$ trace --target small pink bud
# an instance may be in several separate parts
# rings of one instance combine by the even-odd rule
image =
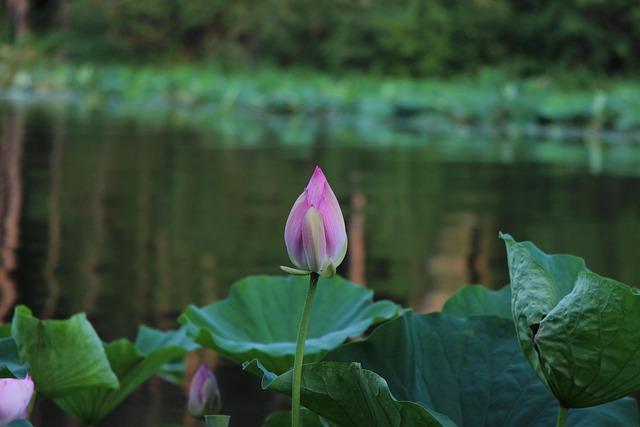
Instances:
[[[206,364],[202,363],[196,372],[192,380],[190,385],[188,405],[188,410],[194,417],[201,418],[207,415],[215,415],[221,410],[221,398],[216,377]]]
[[[347,238],[344,220],[338,202],[321,169],[316,167],[307,187],[294,203],[286,223],[284,236],[288,254],[294,265],[303,271],[282,267],[286,271],[303,274],[313,272],[329,277],[334,275],[336,269],[345,257],[347,246]]]
[[[0,379],[0,425],[8,424],[17,419],[26,418],[27,414],[27,410],[34,391],[34,384],[31,378],[28,376],[23,379],[6,378]]]

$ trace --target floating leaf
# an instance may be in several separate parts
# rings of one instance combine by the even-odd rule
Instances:
[[[283,373],[293,365],[298,324],[303,307],[308,286],[308,278],[296,276],[253,276],[244,279],[233,285],[228,298],[202,308],[191,306],[179,319],[199,344],[216,350],[227,357],[239,363],[257,358],[271,372]],[[360,335],[373,324],[396,317],[402,312],[402,308],[389,301],[372,302],[372,291],[356,286],[338,276],[331,279],[320,278],[314,301],[308,336],[305,347],[305,362],[317,361],[329,350],[336,348],[348,338]]]
[[[640,291],[617,281],[599,276],[586,268],[582,259],[566,255],[547,255],[530,242],[516,242],[510,235],[501,235],[506,243],[513,296],[514,319],[520,344],[531,365],[541,379],[565,407],[586,407],[600,404],[616,399],[640,388]]]
[[[119,384],[116,376],[111,369],[101,341],[84,314],[77,314],[66,320],[38,320],[26,306],[19,306],[15,309],[12,325],[12,334],[16,341],[19,351],[21,361],[29,362],[31,375],[37,385],[38,393],[48,397],[57,397],[78,389],[88,387],[96,387],[117,388]]]
[[[58,405],[78,419],[88,424],[92,424],[104,418],[131,393],[158,371],[170,360],[181,358],[187,352],[194,348],[193,342],[186,338],[184,331],[174,331],[162,332],[142,325],[139,330],[135,345],[125,339],[120,339],[104,346],[111,368],[117,376],[121,387],[115,390],[97,387],[75,391],[55,400]]]
[[[507,319],[512,319],[511,306],[511,290],[508,285],[497,291],[491,290],[481,285],[470,285],[462,288],[447,300],[441,312],[460,317],[465,317],[487,315],[492,315]]]
[[[559,403],[537,378],[522,355],[515,338],[512,322],[492,316],[461,318],[440,314],[415,316],[408,312],[403,316],[376,329],[368,339],[344,346],[328,354],[323,362],[304,365],[302,401],[305,406],[324,418],[343,426],[370,427],[381,419],[389,420],[388,425],[423,425],[471,427],[481,426],[546,427],[555,423]],[[639,426],[637,406],[633,399],[626,398],[598,407],[570,411],[568,425],[622,427]],[[291,371],[277,377],[270,373],[263,377],[263,387],[289,394],[291,387]],[[253,363],[247,367],[257,373],[259,365]]]

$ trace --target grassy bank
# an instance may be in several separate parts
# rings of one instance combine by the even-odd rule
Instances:
[[[571,87],[550,78],[511,79],[498,72],[487,72],[471,77],[459,77],[448,79],[414,79],[360,75],[333,76],[311,72],[268,69],[225,71],[215,65],[197,64],[156,67],[55,63],[5,64],[0,66],[0,96],[6,99],[53,100],[80,103],[87,108],[119,108],[138,114],[147,114],[164,110],[178,110],[189,114],[234,109],[248,110],[280,116],[341,117],[395,125],[404,123],[427,124],[435,119],[445,119],[448,123],[474,127],[554,127],[635,133],[640,130],[640,82],[615,80],[596,86]]]

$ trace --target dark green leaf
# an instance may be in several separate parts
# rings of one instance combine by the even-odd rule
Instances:
[[[20,363],[18,348],[13,338],[2,338],[0,341],[0,377],[8,377],[23,378],[27,375],[28,369],[28,365]]]
[[[511,306],[511,290],[508,285],[497,291],[490,290],[481,285],[470,285],[462,288],[446,301],[442,311],[450,315],[461,317],[465,317],[485,315],[492,315],[507,319],[512,319]]]
[[[218,351],[227,357],[239,363],[256,358],[270,371],[281,373],[289,369],[293,364],[298,324],[308,287],[308,278],[297,276],[252,276],[244,279],[232,286],[229,298],[202,308],[192,306],[180,317],[180,321],[199,344]],[[350,337],[359,336],[371,325],[398,316],[402,311],[401,307],[389,301],[372,302],[372,291],[354,285],[338,276],[331,279],[320,278],[314,302],[308,337],[305,348],[305,362],[317,361],[328,351],[337,347]]]
[[[514,318],[520,344],[531,365],[541,379],[565,407],[586,407],[600,404],[616,399],[640,388],[640,291],[617,281],[599,276],[587,270],[582,259],[566,255],[546,255],[530,242],[518,243],[506,234],[501,236],[506,242],[512,286]]]
[[[164,332],[143,326],[139,330],[136,346],[126,339],[117,340],[104,346],[111,367],[117,376],[120,383],[120,388],[115,390],[97,387],[75,391],[55,400],[57,404],[70,414],[88,424],[92,424],[102,419],[108,414],[130,394],[164,366],[170,360],[182,357],[188,351],[194,348],[193,342],[186,338],[183,331],[174,331]]]
[[[451,427],[456,426],[443,416],[427,409],[418,403],[394,400],[384,379],[372,371],[362,369],[359,363],[319,362],[303,366],[302,394],[301,399],[305,406],[329,421],[343,427],[368,427],[380,425],[398,426]],[[292,370],[276,378],[255,360],[245,365],[245,369],[263,375],[263,388],[276,390],[291,396],[292,378]]]
[[[38,393],[48,397],[57,397],[78,389],[88,387],[97,387],[118,388],[118,379],[111,369],[101,341],[84,314],[77,314],[66,320],[40,320],[34,317],[28,307],[20,306],[15,309],[12,325],[12,334],[16,341],[22,362],[29,362],[31,375],[37,385]]]
[[[369,427],[376,424],[374,420],[387,419],[389,425],[407,426],[434,425],[469,427],[512,426],[546,427],[554,425],[559,403],[537,378],[522,355],[515,338],[512,322],[492,316],[461,318],[440,314],[416,316],[409,313],[400,318],[381,326],[366,340],[347,345],[329,353],[323,362],[304,365],[302,403],[319,415],[342,426]],[[633,399],[624,398],[600,407],[569,411],[570,426],[597,425],[616,427],[639,426],[637,406]],[[291,371],[278,377],[272,374],[263,376],[263,386],[289,394],[291,385]],[[259,365],[254,363],[247,368],[259,373]]]

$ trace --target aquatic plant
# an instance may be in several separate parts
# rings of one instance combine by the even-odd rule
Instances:
[[[189,390],[188,409],[192,416],[203,419],[205,415],[216,415],[220,410],[222,405],[219,387],[214,373],[204,362],[199,367],[192,379]]]
[[[15,340],[20,362],[28,363],[30,373],[34,379],[38,394],[51,399],[65,411],[87,424],[92,424],[104,418],[130,394],[154,374],[159,373],[168,362],[180,358],[197,347],[186,335],[184,330],[163,332],[141,325],[135,344],[123,338],[107,343],[103,343],[84,314],[78,314],[64,320],[42,320],[35,318],[26,306],[17,306],[11,325],[11,340]],[[5,365],[16,372],[24,368],[15,363]],[[6,353],[0,345],[0,357]]]

